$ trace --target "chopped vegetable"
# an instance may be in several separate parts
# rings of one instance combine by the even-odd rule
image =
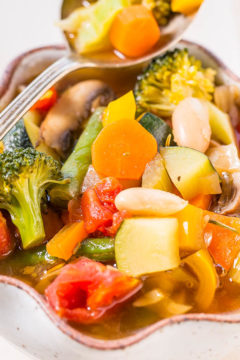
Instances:
[[[166,294],[159,289],[154,289],[146,293],[136,300],[133,304],[136,307],[148,307],[153,311],[158,313],[158,315],[164,318],[165,317],[182,314],[188,312],[192,307],[193,306],[178,303],[173,300]]]
[[[183,314],[189,312],[192,308],[192,306],[191,305],[179,303],[167,297],[166,296],[162,303],[152,305],[151,307],[152,311],[153,311],[157,312],[160,317],[164,318],[177,315]]]
[[[47,244],[47,250],[50,255],[59,258],[63,259],[66,261],[70,259],[74,252],[77,246],[86,238],[87,238],[88,234],[85,229],[83,222],[77,222],[64,226]]]
[[[95,191],[99,199],[105,207],[114,212],[117,210],[115,206],[115,199],[118,194],[123,190],[121,185],[117,179],[111,178],[105,178],[97,183],[94,188]]]
[[[38,151],[46,154],[53,157],[55,160],[59,160],[59,157],[57,153],[51,148],[44,143],[40,136],[40,128],[39,126],[41,122],[41,116],[38,111],[34,110],[36,111],[30,111],[25,114],[23,118],[25,128],[31,143],[31,146],[37,150]]]
[[[196,277],[183,266],[180,266],[172,270],[158,273],[151,276],[146,279],[144,284],[147,290],[149,290],[154,288],[158,288],[165,293],[172,294],[177,292],[179,288],[184,289],[182,288],[189,289],[197,289],[198,283]]]
[[[86,8],[81,7],[72,12],[69,17],[59,22],[59,25],[62,30],[75,34],[73,44],[77,52],[81,54],[102,51],[110,48],[109,32],[114,19],[119,11],[130,4],[130,0],[98,0],[96,3]]]
[[[211,220],[217,221],[237,230],[238,234],[230,230],[211,223],[208,223],[205,229],[205,236],[210,237],[211,241],[208,249],[214,260],[216,264],[221,265],[224,269],[228,271],[232,266],[235,259],[240,250],[240,219],[235,217],[229,217],[211,212],[206,211],[205,214],[209,216]]]
[[[81,193],[83,193],[88,189],[96,185],[101,179],[99,175],[98,175],[96,171],[91,164],[88,168],[87,172],[82,184]]]
[[[68,209],[67,211],[68,215],[68,219],[67,223],[72,223],[80,221],[83,219],[83,215],[81,205],[81,198],[77,198],[70,200],[68,203]]]
[[[56,103],[58,96],[56,89],[53,87],[47,91],[37,102],[33,105],[32,110],[44,111],[45,112],[47,111]]]
[[[206,249],[202,249],[197,252],[191,255],[184,259],[184,263],[187,264],[197,277],[199,281],[199,285],[198,289],[196,293],[195,299],[200,309],[205,310],[210,306],[214,298],[215,292],[217,288],[218,284],[218,279],[216,271],[212,260],[207,250]]]
[[[76,253],[76,256],[85,256],[96,261],[107,262],[114,261],[115,257],[115,250],[114,239],[105,237],[103,238],[91,238],[87,239],[82,242],[80,247]]]
[[[88,168],[91,163],[91,148],[92,144],[102,128],[102,124],[101,119],[103,111],[103,108],[98,108],[89,120],[88,124],[83,132],[80,136],[78,141],[73,151],[62,167],[61,171],[64,178],[69,178],[71,179],[70,183],[63,186],[56,186],[52,189],[50,194],[53,202],[58,203],[64,203],[69,200],[79,195],[81,190],[81,186],[88,169]]]
[[[136,300],[134,301],[133,305],[136,307],[143,307],[152,305],[158,303],[163,300],[166,296],[161,290],[157,289],[152,289],[154,290],[151,290],[141,296]]]
[[[158,58],[154,59],[147,68],[142,75],[139,76],[135,88],[135,95],[137,103],[138,113],[149,111],[161,117],[170,117],[176,105],[185,98],[190,96],[207,100],[211,100],[214,89],[214,83],[215,71],[210,68],[203,68],[201,62],[194,57],[190,55],[187,49],[176,49]]]
[[[39,245],[43,242],[45,235],[41,212],[41,201],[45,194],[46,189],[53,183],[62,183],[62,180],[59,163],[50,157],[31,148],[19,149],[14,152],[6,152],[0,155],[0,207],[9,211],[12,221],[17,227],[20,233],[24,249]]]
[[[97,195],[94,189],[88,189],[83,195],[81,202],[82,212],[83,210],[83,217],[85,224],[86,229],[89,233],[93,233],[100,229],[104,232],[105,227],[109,227],[112,222],[113,215],[112,211],[107,208],[102,204]]]
[[[92,160],[95,170],[100,174],[104,176],[112,176],[121,179],[139,179],[143,173],[146,165],[154,156],[157,152],[157,143],[153,136],[144,129],[137,121],[122,119],[103,128],[102,130],[94,142],[92,148]]]
[[[231,231],[238,234],[240,233],[234,228],[215,220],[210,219],[207,221],[211,224],[213,224],[221,227]]]
[[[192,199],[190,200],[190,204],[194,206],[204,210],[208,210],[211,204],[212,198],[212,196],[210,195],[205,195],[199,194],[201,195],[198,195]]]
[[[0,213],[0,259],[10,254],[14,248],[14,244],[11,238],[11,235],[7,225],[6,219],[3,216],[1,212]]]
[[[184,199],[191,199],[200,194],[220,194],[221,190],[219,176],[206,155],[193,149],[181,147],[167,147],[165,148],[161,148],[160,152],[165,162],[165,166],[172,181],[176,187],[180,192]]]
[[[19,251],[15,253],[14,254],[9,260],[9,264],[13,270],[14,271],[16,271],[16,269],[20,269],[29,266],[36,266],[42,264],[46,265],[47,264],[51,264],[56,265],[59,261],[58,259],[51,256],[48,253],[45,245],[41,245],[40,247],[36,247],[36,248],[23,251]]]
[[[173,137],[172,130],[168,124],[163,120],[157,116],[151,113],[145,113],[141,118],[139,122],[144,128],[154,136],[157,142],[158,146],[165,146],[168,136],[171,135],[171,139],[170,143],[171,145],[175,145],[177,144],[173,141]]]
[[[178,221],[174,218],[132,218],[124,221],[117,234],[115,241],[115,253],[117,266],[119,270],[133,276],[139,276],[156,272],[173,269],[179,265],[180,261],[179,254]]]
[[[169,192],[173,192],[173,186],[170,179],[165,167],[163,159],[159,153],[157,153],[155,157],[147,164],[144,172],[142,178],[142,187],[147,188],[157,189]]]
[[[103,114],[103,118],[102,120],[103,126],[105,126],[113,122],[123,119],[135,120],[136,109],[136,105],[135,98],[132,91],[131,91],[126,94],[115,100],[109,103]]]
[[[131,188],[120,192],[116,197],[115,204],[118,210],[122,211],[126,211],[135,216],[168,216],[177,213],[186,207],[188,203],[181,198],[173,194],[163,191],[155,189],[137,188]]]
[[[207,102],[209,110],[209,119],[212,132],[212,138],[215,140],[220,142],[225,145],[228,145],[232,143],[236,143],[236,140],[232,125],[230,119],[229,115],[225,113],[218,108],[212,103],[211,102]]]
[[[183,15],[187,15],[191,14],[197,10],[201,4],[202,4],[203,0],[171,0],[171,7],[173,12],[179,12],[185,14]]]
[[[83,195],[81,200],[81,204],[82,214],[86,229],[88,233],[94,233],[95,231],[99,231],[108,236],[114,236],[124,218],[129,216],[126,211],[119,212],[115,206],[114,202],[117,195],[122,189],[121,185],[116,179],[112,178],[106,178],[96,184],[94,188],[88,189]]]
[[[159,25],[162,26],[167,25],[167,24],[169,21],[172,14],[171,7],[171,0],[142,0],[142,5],[146,6],[149,10],[151,10]]]
[[[204,245],[204,239],[203,235],[204,225],[204,214],[202,209],[196,207],[188,204],[185,208],[176,215],[179,221],[179,243],[180,251],[187,252],[193,252],[201,249]]]
[[[84,258],[75,263],[65,266],[58,277],[54,281],[46,290],[45,294],[51,306],[60,317],[80,323],[88,323],[95,322],[104,315],[107,311],[136,293],[141,287],[141,282],[138,280],[123,274],[114,268],[106,267],[103,264]]]
[[[110,39],[113,47],[125,55],[133,58],[142,56],[148,52],[157,43],[160,38],[160,30],[156,21],[151,12],[145,6],[141,5],[133,5],[120,10],[114,19],[114,20],[110,30]]]
[[[7,134],[4,138],[3,141],[4,147],[4,151],[14,151],[19,148],[23,148],[32,147],[32,145],[27,132],[26,131],[23,120],[21,120],[17,122],[17,123]]]

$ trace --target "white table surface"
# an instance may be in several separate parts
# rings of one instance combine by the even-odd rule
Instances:
[[[58,29],[53,26],[54,22],[58,17],[61,0],[0,0],[0,75],[11,59],[20,53],[34,47],[50,44],[57,44],[62,43],[62,37]],[[205,3],[195,22],[191,26],[183,38],[198,42],[212,50],[217,55],[236,73],[240,76],[240,27],[239,23],[240,7],[240,0],[205,0]],[[28,360],[32,358],[15,348],[4,339],[0,337],[0,358],[7,360]]]

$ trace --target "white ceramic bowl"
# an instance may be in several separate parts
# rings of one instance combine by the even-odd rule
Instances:
[[[103,360],[114,359],[139,360],[154,359],[177,360],[217,360],[235,360],[240,359],[240,314],[236,313],[226,314],[190,314],[178,316],[160,321],[127,338],[107,341],[95,339],[73,329],[62,320],[58,318],[50,308],[44,298],[33,289],[20,281],[7,276],[0,276],[0,334],[14,344],[41,360]],[[20,56],[9,65],[0,83],[0,109],[4,108],[14,97],[20,85],[29,81],[65,52],[64,47],[57,46],[35,49]],[[189,48],[190,52],[203,61],[203,63],[216,69],[218,73],[217,80],[221,83],[234,83],[240,85],[240,79],[235,75],[220,61],[208,51],[200,46],[189,42],[182,41],[178,46],[185,46]],[[105,78],[106,72],[80,70],[70,75],[56,85],[60,88],[64,88],[68,82],[74,83],[80,79],[93,78]],[[130,83],[134,81],[134,77],[140,69],[136,69],[133,74],[126,70],[112,74],[108,78],[111,85],[118,84],[122,91],[126,91],[125,83],[127,78]]]

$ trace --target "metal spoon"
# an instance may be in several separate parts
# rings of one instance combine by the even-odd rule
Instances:
[[[157,45],[153,48],[151,52],[141,58],[131,59],[117,56],[114,52],[106,54],[102,53],[86,56],[81,56],[75,53],[65,33],[64,35],[68,48],[68,52],[66,56],[58,60],[44,71],[11,102],[0,114],[0,139],[2,139],[21,118],[47,90],[66,75],[76,70],[84,68],[119,68],[132,67],[148,61],[157,56],[162,54],[179,41],[183,34],[194,18],[194,15],[187,17],[177,13],[171,20],[168,25],[163,28],[161,39]],[[64,18],[77,7],[81,6],[82,0],[63,0],[61,11],[61,17]]]

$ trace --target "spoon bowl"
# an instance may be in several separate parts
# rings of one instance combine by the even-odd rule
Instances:
[[[112,50],[93,53],[85,54],[84,57],[85,61],[87,59],[91,62],[93,62],[100,67],[107,67],[111,68],[122,67],[130,67],[139,65],[165,53],[168,49],[175,45],[182,38],[183,34],[189,26],[193,20],[196,14],[196,12],[190,16],[185,16],[179,13],[172,16],[168,24],[162,27],[161,28],[161,37],[157,44],[145,55],[138,58],[130,58],[126,57],[117,51]],[[61,10],[61,19],[65,19],[75,10],[84,4],[87,1],[79,0],[63,0]],[[63,31],[64,38],[70,52],[75,55],[80,59],[80,55],[76,54],[75,50],[67,33]]]
[[[148,61],[157,56],[161,55],[178,42],[194,18],[195,14],[190,16],[186,16],[179,14],[175,14],[166,26],[163,27],[161,31],[162,36],[160,40],[154,48],[147,54],[141,57],[132,59],[123,56],[113,51],[96,53],[85,56],[81,56],[75,52],[69,40],[68,36],[64,32],[65,41],[68,46],[68,53],[62,58],[49,67],[42,73],[15,98],[12,103],[7,106],[0,114],[0,141],[5,136],[22,117],[51,86],[68,74],[76,70],[86,68],[110,69],[131,68],[135,67]],[[86,2],[82,0],[63,0],[61,10],[61,19],[65,18],[74,10]]]

